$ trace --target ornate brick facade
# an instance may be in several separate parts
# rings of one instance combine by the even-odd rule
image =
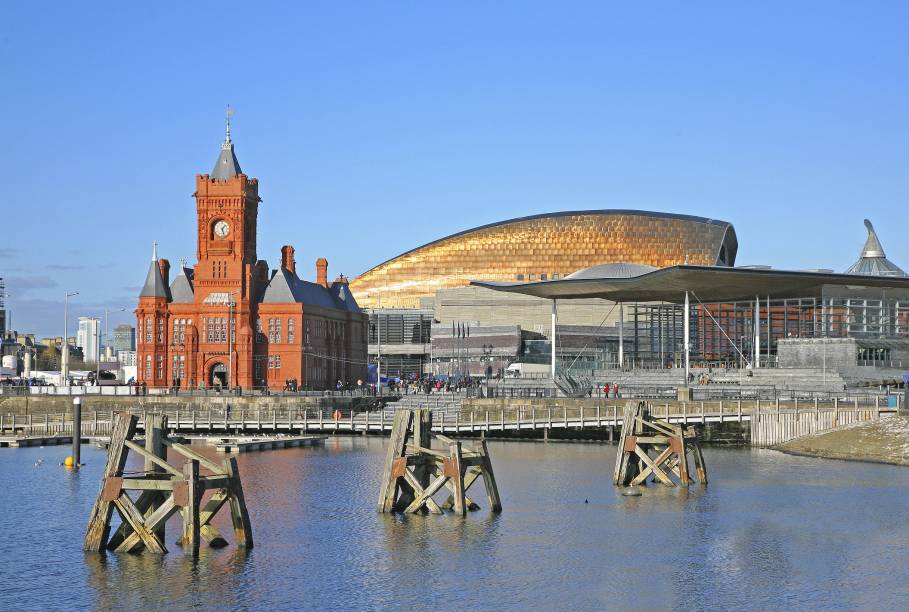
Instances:
[[[171,283],[169,262],[154,255],[136,310],[138,380],[152,387],[197,388],[203,386],[221,386],[282,389],[288,380],[295,380],[300,388],[333,388],[338,381],[354,383],[366,377],[368,320],[350,293],[345,277],[327,283],[327,261],[320,257],[314,270],[318,283],[308,282],[297,277],[293,246],[282,247],[279,268],[270,272],[266,261],[257,259],[256,236],[259,203],[258,182],[241,171],[233,149],[228,124],[228,134],[212,174],[196,176],[197,236],[197,260],[195,267],[179,266]]]

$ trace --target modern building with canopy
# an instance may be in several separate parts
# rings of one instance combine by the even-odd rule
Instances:
[[[802,340],[837,338],[855,339],[856,365],[909,366],[909,276],[887,259],[870,221],[864,221],[869,233],[860,258],[847,272],[774,270],[767,267],[735,267],[708,265],[674,265],[662,268],[621,262],[596,265],[571,274],[562,279],[531,282],[504,282],[473,281],[473,285],[502,292],[546,298],[552,302],[552,337],[557,341],[558,302],[598,298],[616,303],[619,311],[617,367],[689,367],[692,359],[702,363],[756,368],[777,363]],[[557,354],[551,350],[552,373],[556,372]],[[812,365],[810,357],[799,365]]]

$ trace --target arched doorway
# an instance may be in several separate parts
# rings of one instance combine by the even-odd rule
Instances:
[[[217,362],[210,368],[209,385],[215,387],[227,387],[227,368],[223,363]]]

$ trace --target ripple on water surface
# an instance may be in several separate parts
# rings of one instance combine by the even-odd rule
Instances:
[[[231,545],[218,551],[204,547],[196,560],[173,544],[180,525],[173,519],[168,525],[168,555],[83,554],[81,545],[88,513],[98,490],[105,453],[83,446],[84,469],[71,473],[59,465],[69,451],[63,447],[0,450],[0,518],[5,528],[4,553],[0,558],[0,609],[225,608],[379,609],[573,608],[828,607],[907,609],[909,601],[904,569],[909,561],[909,468],[820,460],[749,449],[705,449],[712,484],[706,489],[677,490],[649,486],[641,497],[622,497],[610,484],[616,449],[596,444],[489,443],[505,510],[500,516],[489,513],[481,483],[471,492],[484,508],[463,519],[452,516],[387,516],[374,511],[385,439],[338,436],[317,447],[238,455],[256,546],[247,553]],[[226,512],[216,526],[230,535]]]

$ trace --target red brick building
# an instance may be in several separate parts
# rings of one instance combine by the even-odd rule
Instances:
[[[197,264],[192,268],[181,265],[171,281],[169,261],[157,257],[156,248],[137,307],[137,379],[151,387],[197,388],[207,386],[280,389],[293,378],[301,388],[332,389],[339,380],[355,384],[358,379],[366,380],[368,320],[349,291],[347,279],[340,277],[330,284],[327,279],[327,261],[320,257],[315,263],[316,283],[298,278],[292,246],[282,247],[278,269],[269,271],[268,262],[257,258],[256,236],[259,205],[258,180],[241,172],[227,126],[227,135],[212,174],[196,176],[197,236]]]

